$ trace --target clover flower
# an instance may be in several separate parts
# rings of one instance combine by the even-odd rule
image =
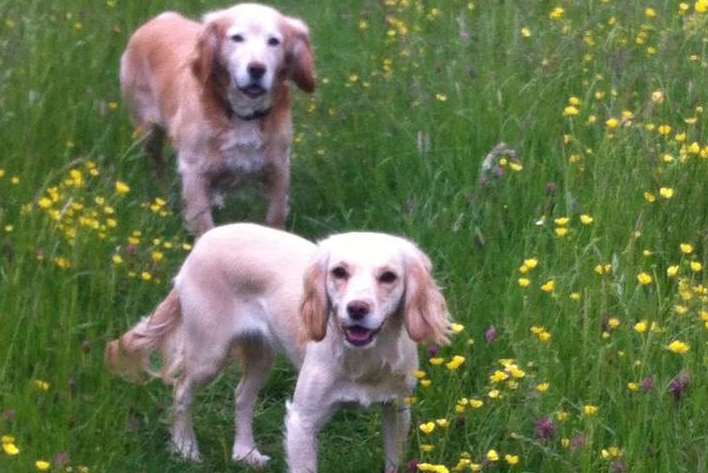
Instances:
[[[544,417],[535,422],[534,431],[536,438],[543,442],[550,441],[553,437],[556,431],[556,427],[552,420],[548,417]]]

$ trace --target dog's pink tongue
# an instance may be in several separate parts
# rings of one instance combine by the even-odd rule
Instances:
[[[363,341],[367,340],[370,334],[370,330],[360,327],[352,327],[347,330],[348,337],[354,341]]]

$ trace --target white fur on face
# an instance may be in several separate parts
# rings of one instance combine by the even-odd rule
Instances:
[[[280,28],[284,20],[280,13],[269,7],[256,4],[240,4],[226,10],[205,16],[205,21],[221,20],[226,19],[227,26],[220,53],[220,61],[228,71],[231,81],[229,97],[236,109],[262,110],[271,106],[272,100],[271,93],[279,70],[285,58],[284,35]],[[257,78],[249,73],[249,67],[261,67],[265,69],[262,77]]]
[[[376,336],[388,318],[399,310],[405,287],[405,260],[404,247],[409,243],[399,238],[381,234],[365,233],[348,233],[330,238],[322,244],[328,251],[328,258],[326,282],[327,293],[337,327],[342,330],[349,345],[363,348],[375,345]],[[368,307],[366,315],[354,318],[348,309],[351,305]]]

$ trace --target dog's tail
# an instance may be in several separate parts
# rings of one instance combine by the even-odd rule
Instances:
[[[144,374],[154,377],[159,377],[167,384],[174,384],[182,364],[182,316],[178,290],[174,288],[150,316],[145,317],[118,339],[112,341],[105,347],[104,360],[109,371],[130,381],[139,383],[146,381]],[[157,350],[161,351],[162,358],[161,369],[155,370],[151,365],[150,355]]]

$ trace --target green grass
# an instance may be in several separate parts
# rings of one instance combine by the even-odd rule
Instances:
[[[543,472],[706,472],[708,461],[708,369],[705,268],[708,254],[708,119],[708,14],[680,11],[679,2],[559,1],[433,2],[412,1],[299,2],[287,0],[277,7],[310,23],[317,59],[319,89],[313,97],[296,96],[291,230],[314,239],[336,232],[363,228],[403,234],[418,242],[432,258],[453,315],[465,328],[439,357],[466,356],[465,364],[454,372],[421,359],[431,387],[418,390],[407,458],[454,467],[465,451],[479,464],[491,448],[500,454],[498,465],[485,463],[485,470]],[[231,464],[234,369],[200,393],[195,422],[205,462],[196,466],[181,463],[166,452],[170,389],[157,383],[137,387],[107,376],[102,364],[103,347],[161,301],[191,239],[181,227],[177,178],[168,192],[157,188],[119,100],[117,61],[131,30],[166,7],[148,1],[8,1],[0,4],[0,167],[5,173],[0,179],[0,435],[13,435],[20,453],[12,458],[0,450],[0,472],[34,471],[34,461],[65,453],[71,466],[86,465],[93,472],[203,472],[244,470]],[[320,466],[322,472],[380,472],[383,457],[378,412],[349,411],[337,415],[321,434]],[[262,451],[274,457],[273,471],[283,471],[282,430],[284,403],[292,391],[295,374],[283,361],[276,369],[258,407],[256,430]],[[481,159],[502,140],[516,150],[523,169],[514,172],[508,159],[502,177],[479,185]],[[233,196],[217,222],[261,219],[262,207],[258,198]],[[503,358],[513,358],[525,374],[514,388],[488,380]],[[223,4],[177,1],[168,7],[194,16]],[[545,442],[535,437],[535,423],[546,416],[554,420],[555,434]],[[691,380],[679,402],[667,390],[673,378],[687,372]],[[443,417],[450,425],[425,436],[416,426]],[[460,398],[484,400],[483,407],[454,412]],[[652,377],[653,389],[633,393],[626,385]],[[569,217],[567,236],[556,236],[554,218]],[[562,116],[571,96],[580,99],[577,117]],[[683,356],[665,348],[674,339],[691,345]],[[533,256],[539,266],[523,276],[518,267]],[[543,344],[529,329],[542,326],[552,337]],[[633,327],[641,319],[658,324],[641,335]],[[603,459],[602,449],[620,447],[622,458]],[[41,203],[55,186],[58,200],[43,210]],[[603,336],[603,322],[615,317],[621,324]],[[131,186],[127,195],[115,193],[117,179]],[[652,283],[641,287],[636,277],[642,272],[652,275]],[[582,415],[586,403],[600,407],[595,417]],[[566,8],[558,22],[548,16],[556,5]],[[483,333],[494,325],[497,339],[487,344]],[[612,264],[610,274],[595,274],[597,264]],[[519,455],[519,465],[506,465],[505,454]],[[549,279],[556,284],[551,295],[539,289]],[[622,123],[614,131],[605,124],[613,116]],[[679,265],[678,277],[667,277],[669,265]],[[670,199],[660,197],[660,187],[674,189]],[[672,126],[666,137],[656,131],[663,123]],[[682,242],[694,246],[689,255],[679,251]],[[581,224],[580,214],[592,215],[592,225]],[[150,255],[159,247],[164,256],[158,263]],[[542,381],[550,384],[545,394],[534,389]],[[526,290],[517,284],[520,276],[531,280]],[[493,400],[487,394],[496,387],[503,397]],[[157,196],[168,203],[151,211]]]

